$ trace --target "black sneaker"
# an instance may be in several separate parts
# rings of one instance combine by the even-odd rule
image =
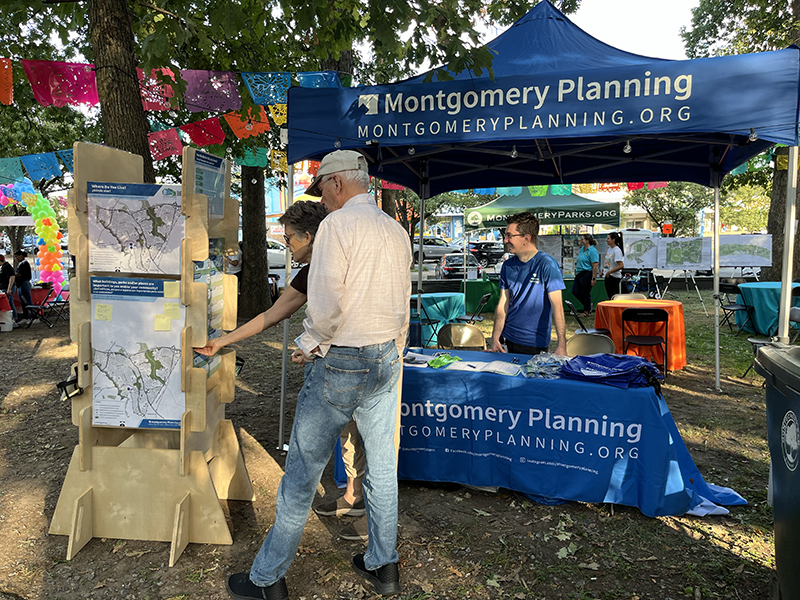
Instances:
[[[353,564],[355,572],[372,583],[376,593],[380,595],[396,595],[401,593],[402,588],[399,582],[399,569],[397,563],[390,563],[382,566],[374,570],[368,570],[365,566],[363,553],[353,557]]]
[[[236,573],[228,577],[227,584],[227,590],[230,596],[235,600],[289,600],[288,590],[284,578],[271,585],[266,587],[258,586],[251,582],[249,577],[249,573]]]

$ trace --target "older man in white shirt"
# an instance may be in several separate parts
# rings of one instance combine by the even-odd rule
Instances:
[[[325,156],[308,194],[320,194],[329,214],[319,227],[309,274],[307,316],[293,361],[306,364],[305,383],[299,395],[285,471],[278,492],[275,522],[255,559],[250,572],[232,575],[228,581],[228,591],[234,599],[265,598],[269,600],[289,599],[284,577],[296,553],[320,478],[341,431],[352,417],[357,424],[366,457],[366,473],[363,485],[369,529],[369,550],[352,558],[355,571],[372,583],[377,594],[393,595],[401,592],[397,562],[397,486],[394,438],[397,409],[397,383],[402,365],[395,342],[404,339],[409,317],[411,249],[408,236],[399,224],[381,211],[367,192],[369,181],[365,157],[354,151],[337,151]]]

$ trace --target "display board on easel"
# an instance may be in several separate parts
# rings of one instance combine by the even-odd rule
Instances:
[[[93,536],[171,542],[170,565],[174,564],[188,543],[233,543],[219,499],[254,500],[254,496],[233,426],[225,417],[225,404],[233,401],[235,352],[224,350],[216,360],[198,363],[194,349],[236,323],[236,277],[221,274],[221,255],[238,243],[238,213],[236,201],[230,198],[230,166],[226,161],[192,150],[184,152],[184,174],[190,174],[191,186],[142,185],[142,158],[103,146],[75,143],[75,187],[69,195],[70,252],[76,256],[77,273],[71,282],[71,335],[78,344],[78,385],[85,393],[71,397],[73,422],[78,428],[78,439],[50,526],[50,533],[70,536],[66,559],[71,559]]]
[[[693,237],[695,238],[659,238],[657,248],[657,268],[675,270],[690,270],[690,271],[711,269],[713,263],[712,258],[712,238]]]

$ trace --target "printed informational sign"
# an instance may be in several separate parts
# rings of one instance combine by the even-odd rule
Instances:
[[[624,253],[623,262],[626,269],[656,268],[658,252],[657,246],[659,238],[653,238],[650,232],[642,231],[623,231],[623,243]]]
[[[694,237],[696,238],[658,238],[658,250],[657,269],[685,270],[711,269],[712,265],[712,242],[711,238]]]
[[[222,336],[223,332],[221,328],[223,311],[223,276],[224,254],[224,238],[210,238],[209,243],[209,258],[204,261],[194,261],[194,281],[206,284],[207,288],[208,310],[208,339],[211,340]],[[210,357],[194,352],[193,367],[206,369],[208,375],[212,374],[220,366],[221,358],[219,354]]]
[[[546,253],[555,258],[558,263],[559,267],[563,266],[562,252],[563,244],[562,235],[539,235],[537,243],[537,249]]]
[[[180,257],[181,241],[184,236],[184,218],[181,213],[181,187],[177,185],[131,184],[88,182],[89,272],[98,272],[165,275],[180,276]]]
[[[719,260],[720,266],[737,267],[767,267],[772,265],[772,236],[768,234],[761,235],[721,235],[719,239],[720,249],[720,255]]]
[[[201,151],[195,151],[194,193],[207,195],[209,203],[209,218],[224,218],[225,182],[226,164],[225,160]]]
[[[95,426],[180,429],[180,417],[185,409],[185,398],[181,388],[181,333],[185,319],[185,309],[180,303],[180,282],[157,279],[91,277],[91,332],[93,359],[92,382],[92,421]]]

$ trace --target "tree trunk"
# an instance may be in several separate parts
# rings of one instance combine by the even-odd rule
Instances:
[[[89,0],[88,11],[97,84],[106,143],[112,147],[140,155],[144,158],[144,182],[155,182],[154,168],[147,137],[149,129],[142,103],[136,67],[131,19],[127,0]]]
[[[263,168],[241,166],[242,192],[242,268],[238,309],[238,317],[249,319],[268,309],[271,305],[268,281],[269,270],[266,237],[265,186]]]
[[[770,207],[768,217],[767,231],[772,235],[772,267],[761,269],[761,279],[765,281],[781,281],[781,276],[784,246],[784,232],[788,171],[785,167],[781,169],[776,168],[773,173],[772,192]],[[795,237],[792,280],[800,276],[800,237]],[[789,148],[775,148],[776,164],[780,156],[787,157]],[[797,211],[797,195],[794,200]]]
[[[383,189],[381,193],[382,197],[382,210],[388,215],[394,219],[396,219],[396,204],[395,200],[396,190]]]

